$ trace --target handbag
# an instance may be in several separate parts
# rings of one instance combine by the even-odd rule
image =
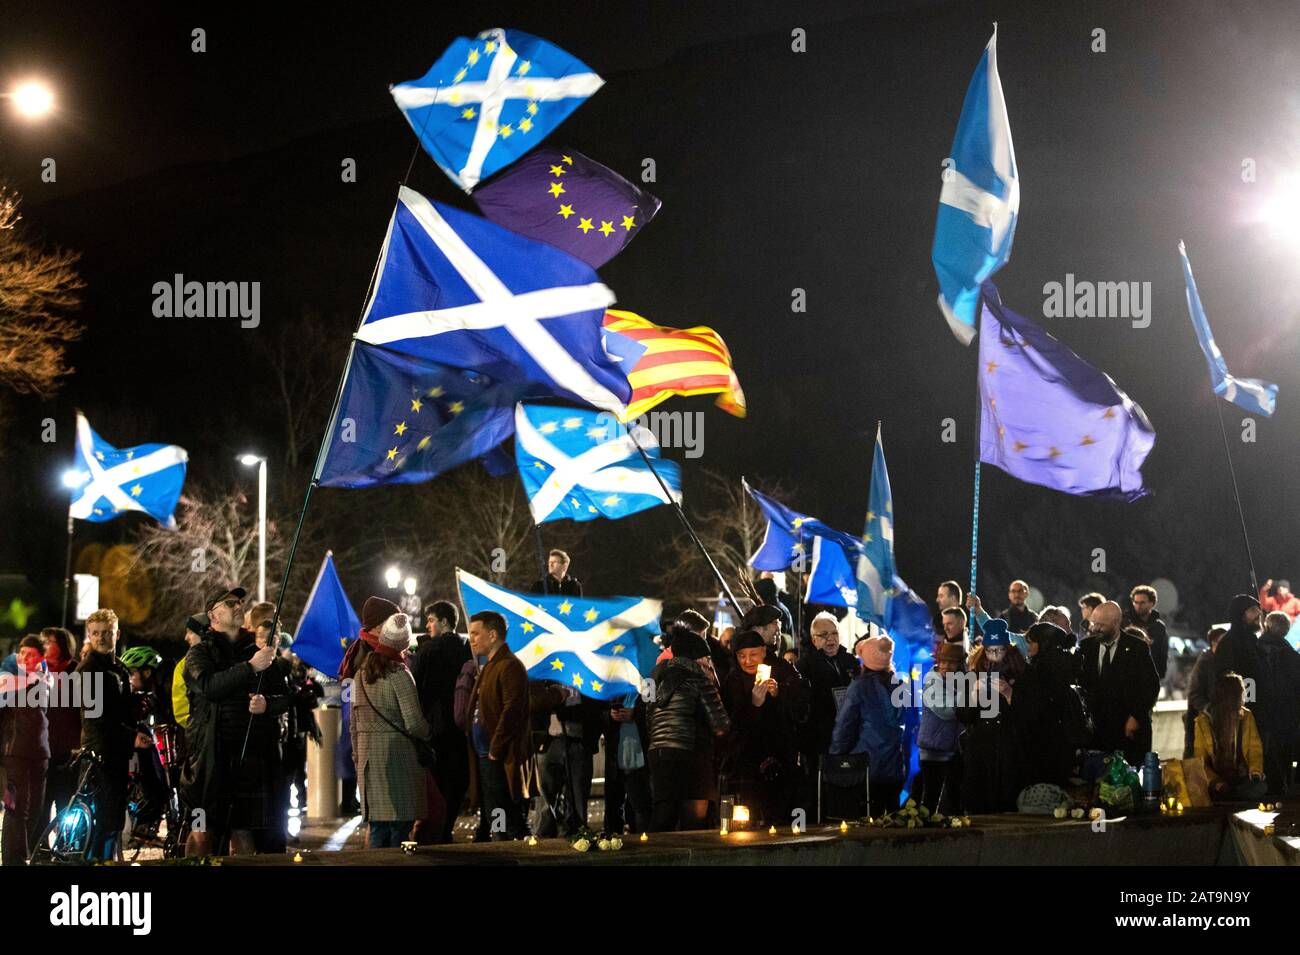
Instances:
[[[437,761],[437,755],[428,741],[420,739],[396,724],[391,720],[369,700],[362,678],[358,674],[354,679],[356,686],[360,688],[362,695],[365,699],[367,704],[386,724],[411,741],[415,749],[417,761],[421,767],[431,771],[435,768]]]

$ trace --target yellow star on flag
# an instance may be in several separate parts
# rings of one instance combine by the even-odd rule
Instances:
[[[131,489],[131,495],[135,497],[139,497],[142,492],[143,488],[140,484],[135,484]]]
[[[585,620],[590,623],[595,621],[599,616],[598,612],[593,609],[595,608],[589,608],[583,615]]]
[[[467,75],[467,71],[462,67],[454,76],[454,82],[457,83],[461,82],[465,77]]]
[[[103,452],[99,451],[95,451],[95,456],[98,460],[103,461],[105,460],[105,456]]]
[[[552,196],[557,198],[560,195],[566,192],[562,183],[556,182],[550,185],[549,191]]]
[[[577,687],[582,687],[584,683],[583,677],[579,674],[575,673],[573,676],[573,685]]]
[[[1088,435],[1084,435],[1081,441],[1081,446],[1085,446],[1090,445],[1095,443],[1094,439],[1093,439]]]
[[[538,429],[541,434],[551,434],[558,430],[558,424],[553,421],[546,421]]]
[[[457,415],[463,412],[464,408],[463,402],[457,401],[451,404],[448,409],[452,415]]]
[[[126,452],[126,459],[130,460],[134,457],[134,452],[135,451],[131,450]]]
[[[613,222],[602,220],[602,224],[598,230],[608,237],[614,230],[612,223]]]
[[[583,419],[575,417],[565,418],[563,424],[564,430],[575,430],[581,427]]]
[[[422,450],[427,447],[430,442],[430,436],[425,436],[418,442],[417,446],[417,450]]]
[[[621,226],[629,231],[635,226],[634,216],[623,216]]]
[[[552,660],[550,665],[552,669],[559,671],[564,669],[564,664],[562,660],[556,659],[557,660]]]
[[[1055,447],[1051,447],[1049,452],[1049,456],[1054,459],[1062,454],[1060,450]]]
[[[499,128],[499,133],[502,138],[509,138],[509,136],[513,134],[513,130],[510,124],[504,124]]]
[[[421,409],[422,405],[421,401],[417,398],[418,399],[412,399],[411,404],[411,411],[418,413]]]
[[[524,117],[519,120],[519,129],[525,133],[530,132],[533,126],[533,122],[529,117]]]
[[[598,439],[606,435],[606,429],[599,426],[594,426],[586,430],[586,436],[593,439]]]
[[[567,204],[561,204],[558,214],[566,219],[575,213],[574,212],[571,205]]]
[[[471,48],[467,58],[469,65],[474,65],[478,62],[480,55],[477,48]]]
[[[468,107],[461,112],[462,119],[471,120],[475,119],[477,114],[472,107]]]
[[[533,465],[535,469],[545,470],[545,464],[539,460],[535,461]]]
[[[534,649],[534,653],[536,657],[540,658],[545,655],[545,650],[544,646],[540,643],[536,644]]]
[[[599,681],[593,679],[591,685],[593,692],[600,692],[604,686]]]
[[[1108,419],[1112,419],[1116,416],[1113,408],[1107,408],[1103,415],[1103,418]]]
[[[549,169],[551,173],[556,176],[560,176],[566,173],[567,171],[563,166],[557,165],[551,165]]]
[[[539,108],[538,103],[534,102],[531,102],[527,104],[526,110],[529,115],[536,115]]]
[[[873,536],[869,533],[864,533],[863,538],[864,543],[869,543],[873,541]]]
[[[488,40],[485,44],[485,52],[489,53],[493,53],[496,48],[496,43],[492,40]]]
[[[998,366],[996,362],[990,360],[987,364],[987,372],[991,374]]]
[[[869,522],[875,520],[876,516],[874,512],[869,510],[866,516],[866,521]]]
[[[395,426],[395,434],[398,436],[402,436],[407,428],[406,424],[404,421]]]
[[[621,644],[616,644],[612,649],[611,653],[617,654],[621,653],[625,649],[625,645]]]
[[[572,505],[576,507],[580,507],[580,501],[575,498],[570,498]]]
[[[442,396],[444,393],[444,389],[440,386],[435,386],[428,391],[427,396],[436,398]]]
[[[522,76],[527,75],[531,68],[531,61],[527,60],[523,60],[519,62],[518,75]]]
[[[1013,446],[1013,451],[1020,452],[1026,449],[1029,446],[1017,440]]]
[[[386,460],[394,460],[397,455],[397,447],[392,448],[387,451]]]
[[[535,625],[530,622],[525,621],[521,626],[521,628],[525,633],[529,633],[536,629]]]
[[[609,507],[616,506],[620,501],[619,495],[611,494],[606,497],[602,502],[604,506]]]
[[[586,234],[594,228],[590,219],[588,218],[581,218],[578,227]]]
[[[574,162],[570,156],[566,155],[562,155],[562,161],[572,166]]]
[[[558,610],[561,615],[566,615],[570,613],[573,606],[569,601],[565,600],[559,605]]]

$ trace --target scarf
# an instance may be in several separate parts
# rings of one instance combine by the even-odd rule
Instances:
[[[369,631],[362,629],[357,640],[350,644],[340,665],[338,673],[338,680],[354,678],[356,670],[356,658],[363,642],[373,651],[406,667],[401,650],[382,644],[377,635],[372,635]]]

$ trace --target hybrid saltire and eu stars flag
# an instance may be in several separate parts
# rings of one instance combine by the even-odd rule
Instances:
[[[306,602],[296,630],[293,646],[294,653],[310,665],[323,673],[332,674],[337,673],[343,660],[347,644],[360,633],[361,622],[343,588],[336,571],[331,552],[327,552]]]
[[[659,630],[662,602],[642,597],[585,598],[517,593],[458,569],[457,578],[462,605],[469,615],[488,610],[499,612],[507,622],[507,645],[525,666],[531,679],[551,680],[576,688],[584,695],[601,701],[622,698],[641,692],[642,680],[651,674],[659,649],[653,641]]]
[[[523,397],[559,398],[621,414],[631,393],[625,369],[627,358],[607,351],[602,316],[615,297],[588,265],[547,244],[520,236],[474,215],[433,202],[403,186],[385,239],[379,275],[359,329],[341,403],[318,475],[321,485],[355,487],[426,480],[493,450],[513,432],[515,404]]]
[[[516,464],[536,524],[566,518],[580,522],[599,518],[618,519],[659,505],[681,500],[681,467],[675,462],[661,458],[657,441],[648,429],[620,424],[611,413],[556,406],[520,404],[516,411]],[[654,472],[638,450],[638,445],[654,463]]]
[[[188,458],[186,450],[176,445],[145,444],[123,449],[115,448],[95,432],[84,415],[78,412],[76,418],[76,444],[72,474],[76,477],[71,489],[70,517],[91,522],[105,522],[132,511],[145,513],[169,528],[175,528],[174,512],[183,488]]]
[[[932,256],[940,287],[939,306],[958,341],[968,345],[975,336],[981,285],[1009,260],[1019,208],[1020,186],[1009,121],[998,72],[995,29],[968,87],[951,152],[945,164]]]
[[[1276,407],[1277,385],[1257,379],[1235,377],[1228,371],[1225,360],[1216,343],[1200,300],[1184,244],[1181,240],[1178,247],[1184,277],[1189,311],[1197,339],[1208,365],[1214,393],[1250,412],[1266,417],[1271,416]]]
[[[392,96],[426,150],[444,172],[466,192],[524,155],[540,142],[603,85],[603,80],[581,61],[551,43],[517,30],[497,28],[480,33],[476,39],[457,38],[422,78],[391,87]]]

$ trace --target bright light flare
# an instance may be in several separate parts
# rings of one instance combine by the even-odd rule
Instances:
[[[1300,244],[1300,179],[1292,178],[1281,182],[1265,200],[1260,210],[1260,218],[1274,239],[1292,244]]]
[[[385,580],[389,589],[396,589],[402,581],[402,575],[400,569],[395,566],[390,566],[385,573]]]
[[[417,580],[413,577],[406,577],[403,583],[403,587],[406,594],[409,596],[415,595],[417,588]]]
[[[29,119],[39,119],[51,113],[54,107],[54,94],[48,86],[41,82],[33,80],[24,82],[15,87],[9,95],[19,113]]]
[[[65,487],[72,489],[80,488],[89,479],[89,475],[79,470],[71,469],[63,472],[62,477],[62,482]]]

